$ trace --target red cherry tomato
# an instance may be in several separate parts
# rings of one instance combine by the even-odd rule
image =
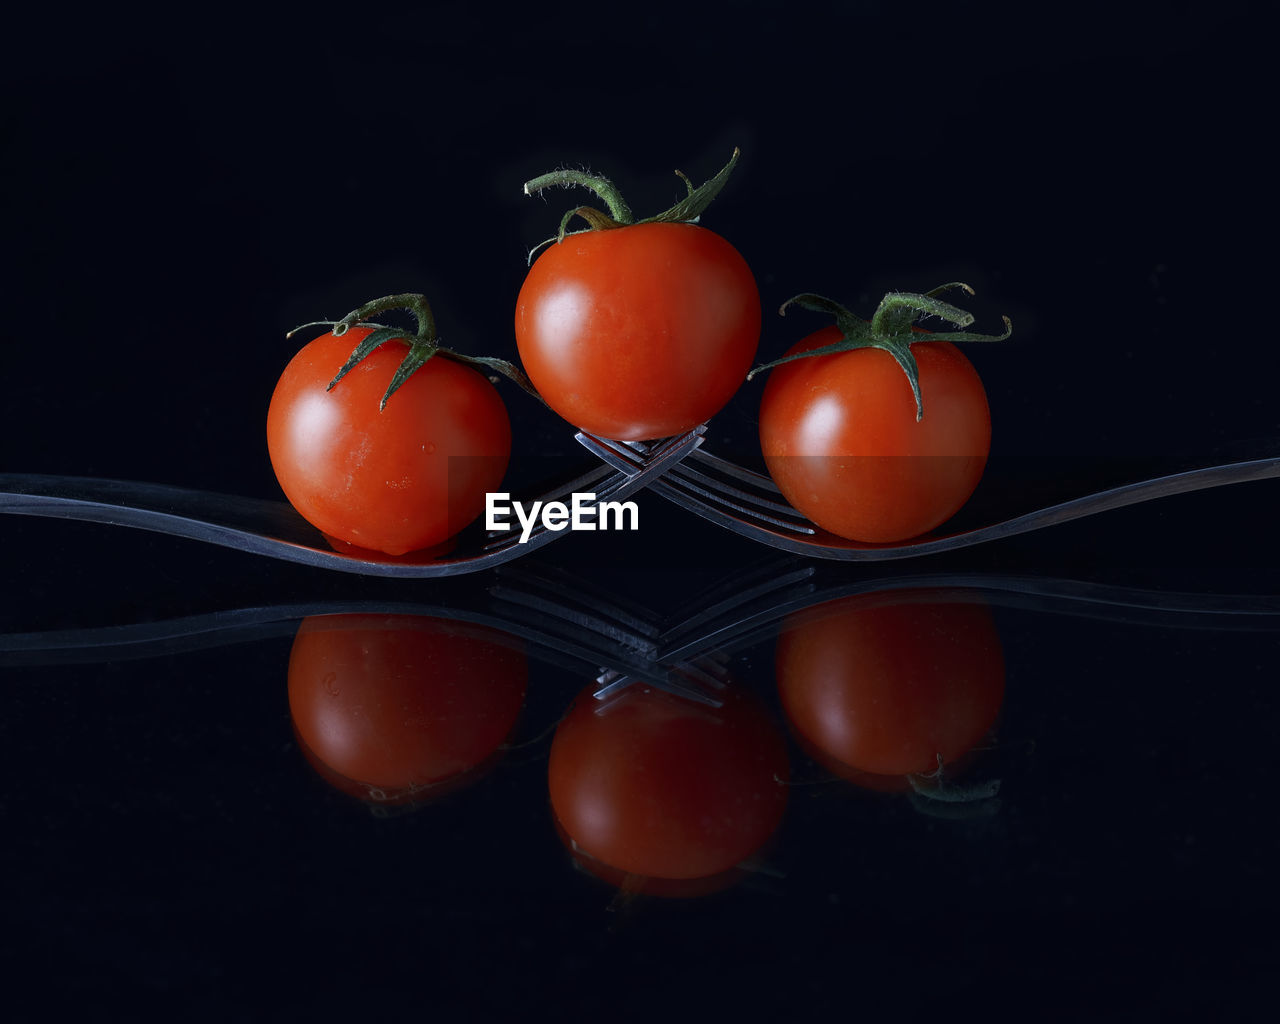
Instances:
[[[288,683],[290,709],[297,734],[310,753],[350,791],[384,802],[415,798],[484,764],[512,731],[523,704],[528,674],[526,657],[497,631],[421,616],[346,614],[306,618],[299,627],[290,656]]]
[[[992,728],[1004,698],[1005,668],[1000,640],[989,609],[984,604],[966,603],[924,591],[851,597],[806,610],[784,620],[776,654],[777,681],[784,713],[805,743],[846,768],[878,775],[926,774],[972,750]]]
[[[337,338],[328,333],[307,344],[289,363],[275,388],[266,421],[271,462],[284,493],[301,515],[323,532],[355,546],[397,555],[436,545],[457,533],[483,511],[486,493],[499,487],[510,455],[511,429],[504,403],[484,374],[440,354],[411,375],[380,411],[379,404],[406,350],[395,341],[382,345],[349,372],[331,391],[326,389],[357,344],[371,329],[362,325]]]
[[[744,259],[727,241],[707,229],[686,223],[646,223],[573,234],[546,248],[532,266],[519,295],[515,319],[516,340],[525,371],[548,405],[570,423],[592,434],[622,440],[646,440],[675,435],[706,421],[726,404],[743,380],[753,361],[760,334],[761,314],[756,283]]]
[[[725,692],[723,707],[711,708],[658,690],[636,686],[603,706],[585,689],[556,731],[549,759],[549,785],[552,808],[561,827],[586,854],[626,873],[662,879],[700,879],[726,872],[760,848],[779,825],[787,799],[788,764],[784,741],[760,704],[736,689]]]
[[[796,360],[772,368],[762,399],[759,430],[763,454],[771,476],[791,504],[820,527],[845,538],[872,543],[889,543],[917,536],[939,526],[957,512],[974,492],[985,467],[990,447],[991,421],[984,387],[968,358],[949,342],[919,342],[910,347],[918,365],[924,417],[916,420],[916,405],[907,376],[886,350],[868,348]],[[787,356],[839,341],[841,330],[833,326],[817,331],[789,350]]]

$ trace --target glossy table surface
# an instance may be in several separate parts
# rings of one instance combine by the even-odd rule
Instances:
[[[1166,542],[1204,514],[1192,498],[1166,508],[1143,541],[1137,512],[1003,543],[968,561],[926,561],[875,574],[775,557],[647,498],[645,532],[607,550],[602,537],[568,538],[554,563],[536,559],[471,579],[387,585],[112,527],[16,519],[5,524],[6,616],[0,642],[4,703],[6,916],[15,973],[64,979],[48,1000],[122,1008],[182,996],[229,1020],[277,1006],[295,1014],[543,1004],[656,1012],[673,1001],[707,1012],[745,1007],[838,1009],[854,990],[861,1005],[925,1012],[979,1005],[1012,1011],[1030,999],[1070,1017],[1100,1006],[1154,1013],[1183,1009],[1189,1000],[1243,998],[1265,986],[1275,964],[1271,757],[1280,664],[1280,553],[1262,532],[1168,560]],[[738,872],[676,884],[616,871],[572,852],[549,799],[548,768],[559,725],[575,701],[596,721],[664,701],[683,717],[716,716],[715,708],[654,689],[681,677],[680,663],[710,665],[728,690],[700,689],[721,704],[744,700],[783,753],[781,821]],[[350,633],[372,666],[389,631],[435,637],[423,661],[467,679],[445,731],[365,710],[391,751],[465,734],[487,716],[510,715],[493,756],[456,754],[453,782],[395,790],[342,776],[300,738],[322,686],[340,676],[376,704],[377,675],[354,679],[350,663],[298,665],[302,621]],[[947,767],[945,793],[923,771],[911,779],[859,773],[816,746],[796,693],[817,685],[778,639],[818,623],[807,644],[837,646],[874,680],[885,632],[907,631],[903,656],[936,687],[916,705],[849,690],[842,714],[886,731],[977,728]],[[590,696],[610,656],[638,679],[603,702]],[[718,768],[677,765],[691,790]],[[653,741],[683,755],[660,715]],[[1212,500],[1221,513],[1241,512],[1228,489]],[[1274,484],[1259,484],[1248,500],[1274,499]],[[701,568],[675,557],[697,547]]]

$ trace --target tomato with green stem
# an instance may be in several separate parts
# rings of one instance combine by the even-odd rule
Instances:
[[[845,539],[870,543],[893,543],[929,532],[953,516],[970,498],[984,471],[991,443],[991,419],[985,390],[974,367],[954,343],[1004,340],[1012,328],[997,336],[965,332],[923,332],[912,324],[918,314],[935,315],[965,328],[974,317],[936,298],[946,288],[969,286],[954,283],[925,294],[889,293],[868,323],[831,300],[812,294],[800,294],[786,303],[833,314],[837,322],[806,337],[775,362],[751,371],[772,370],[761,401],[759,428],[762,450],[769,473],[787,500],[818,526]]]
[[[756,354],[761,320],[758,290],[746,261],[726,239],[694,223],[722,188],[738,158],[737,149],[727,166],[698,189],[683,175],[688,197],[658,216],[637,221],[615,187],[607,179],[572,170],[552,171],[525,184],[530,195],[554,186],[588,187],[608,205],[608,214],[587,206],[573,209],[563,218],[558,235],[535,260],[519,293],[514,327],[522,365],[547,405],[573,425],[599,436],[627,441],[650,440],[678,434],[707,420],[726,404],[742,382]],[[566,228],[575,215],[589,226],[571,233]]]
[[[422,295],[395,295],[366,304],[331,326],[331,332],[311,341],[292,358],[275,387],[267,417],[267,441],[272,465],[285,495],[301,515],[328,536],[356,547],[396,555],[437,546],[457,534],[483,511],[486,493],[499,487],[510,457],[511,427],[505,404],[484,371],[494,369],[527,386],[519,370],[500,360],[464,356],[440,347],[431,311]],[[419,320],[417,334],[365,321],[376,313],[403,306]]]

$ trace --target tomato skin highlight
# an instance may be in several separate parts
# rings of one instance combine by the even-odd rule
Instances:
[[[352,793],[381,802],[397,802],[460,777],[487,761],[512,731],[523,705],[528,676],[527,657],[496,631],[424,616],[344,614],[308,617],[301,623],[290,655],[287,689],[295,731],[311,755]]]
[[[594,685],[583,691],[557,729],[550,752],[548,779],[553,812],[561,828],[588,856],[629,874],[662,879],[704,879],[728,871],[763,846],[780,823],[787,800],[788,761],[784,740],[760,704],[738,690],[724,691],[724,706],[714,709],[655,689],[634,687],[603,708],[592,696]]]
[[[841,775],[901,776],[936,772],[939,757],[949,764],[972,750],[991,729],[1003,703],[1006,668],[999,636],[989,607],[923,591],[860,595],[808,609],[784,619],[774,660],[782,709],[804,743],[826,756],[821,759]]]
[[[917,422],[915,402],[906,376],[888,351],[870,348],[795,360],[772,368],[762,397],[759,432],[764,459],[774,481],[791,504],[820,527],[844,538],[871,543],[891,543],[928,533],[954,515],[971,496],[981,478],[990,449],[991,419],[985,391],[973,365],[956,346],[947,342],[919,342],[910,347],[918,365],[924,416]],[[842,332],[833,325],[814,333],[785,353],[789,356],[839,341]]]
[[[733,246],[714,232],[686,223],[648,223],[570,235],[546,248],[530,268],[516,304],[515,331],[522,364],[533,384],[553,410],[581,430],[617,440],[649,440],[678,434],[708,420],[728,402],[752,365],[761,332],[760,296],[748,265]]]
[[[370,327],[355,327],[338,337],[326,333],[296,353],[276,385],[267,416],[268,447],[275,474],[286,496],[301,515],[324,533],[358,547],[398,555],[439,544],[459,531],[482,513],[486,492],[499,488],[510,456],[511,432],[509,417],[501,397],[482,373],[439,354],[408,378],[380,411],[379,404],[406,350],[400,342],[385,343],[352,369],[330,392],[325,389]]]

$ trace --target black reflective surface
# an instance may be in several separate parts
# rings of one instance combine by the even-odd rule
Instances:
[[[697,623],[695,595],[747,594],[739,570],[641,566],[621,553],[608,573],[613,596],[574,622],[558,612],[547,586],[596,593],[590,565],[553,565],[412,590],[298,569],[260,573],[249,556],[141,534],[31,520],[12,530],[5,571],[33,582],[16,629],[3,637],[7,921],[15,976],[61,980],[23,988],[38,1009],[71,1003],[127,1010],[149,1000],[186,1000],[217,1016],[344,1014],[462,1005],[513,1011],[533,1000],[656,1012],[671,1000],[710,1011],[754,1006],[838,1009],[854,986],[861,1004],[900,1012],[979,1004],[1010,1013],[1032,1004],[1073,1017],[1100,1005],[1175,1012],[1189,999],[1243,999],[1268,984],[1276,950],[1264,927],[1276,910],[1270,768],[1280,650],[1280,601],[1274,548],[1216,544],[1211,558],[1137,568],[1079,562],[1070,537],[1004,553],[1004,567],[940,564],[878,580],[781,563],[778,606],[747,596],[735,638],[734,611]],[[601,722],[642,706],[670,677],[712,698],[707,706],[657,693],[698,719],[729,692],[756,706],[759,726],[784,752],[781,818],[767,840],[739,835],[745,869],[668,883],[613,869],[564,837],[548,783],[558,724],[576,701]],[[911,747],[913,730],[948,750],[943,773],[867,772],[813,733],[806,699]],[[295,636],[302,621],[351,636],[370,672],[356,680],[339,662],[300,665]],[[646,768],[684,779],[655,793],[687,803],[711,768],[684,766],[708,741],[682,749],[667,724],[649,724],[666,751]],[[653,673],[598,703],[590,697],[619,621],[630,616],[632,641],[615,646],[617,664]],[[812,657],[852,658],[845,685],[874,691],[827,694],[793,650],[807,644]],[[662,629],[701,671],[672,677],[642,642]],[[328,694],[354,694],[325,731],[306,721]],[[731,771],[715,806],[763,799]],[[406,628],[429,646],[385,658],[386,636]],[[1081,536],[1101,557],[1128,543],[1115,530]],[[611,813],[625,823],[644,796],[625,789]],[[599,748],[588,762],[572,764],[571,780],[606,771]],[[742,558],[750,550],[705,537],[706,552]],[[908,662],[913,683],[876,676]],[[418,704],[429,686],[444,725]],[[720,628],[725,639],[703,652],[696,640]],[[704,870],[697,850],[673,857]],[[62,558],[40,568],[54,542]],[[102,576],[75,570],[84,556]]]
[[[379,1019],[476,1009],[493,1017],[563,1012],[608,1019],[719,1016],[1065,1019],[1235,1017],[1271,992],[1277,960],[1273,762],[1280,644],[1277,482],[1269,479],[1164,500],[909,563],[819,567],[738,538],[649,494],[638,533],[572,537],[491,573],[417,582],[352,576],[108,525],[0,516],[0,784],[3,1017],[47,1021],[69,1010],[103,1019]],[[6,296],[0,472],[109,477],[279,501],[262,437],[265,408],[299,322],[340,314],[381,293],[427,291],[449,343],[512,359],[511,311],[528,249],[554,230],[562,207],[521,197],[520,182],[557,164],[587,164],[616,178],[638,211],[670,204],[676,165],[700,181],[741,145],[743,162],[703,222],[735,242],[756,273],[765,310],[762,361],[820,325],[773,309],[809,289],[869,310],[883,291],[969,280],[980,329],[1013,317],[1014,340],[969,351],[986,385],[995,423],[991,471],[963,518],[1191,467],[1280,454],[1275,353],[1241,296],[1265,295],[1240,227],[1257,223],[1258,164],[1222,153],[1256,134],[1265,63],[1249,11],[1228,3],[1061,11],[764,1],[635,16],[625,27],[544,9],[512,22],[462,4],[433,5],[408,19],[209,24],[196,34],[103,18],[59,26],[57,55],[15,46],[4,68]],[[512,389],[518,474],[547,456],[583,461],[569,427]],[[710,425],[708,447],[751,464],[760,388],[749,384]],[[806,672],[824,656],[851,667],[824,689]],[[873,720],[880,745],[833,732]],[[608,828],[638,828],[619,856]]]

